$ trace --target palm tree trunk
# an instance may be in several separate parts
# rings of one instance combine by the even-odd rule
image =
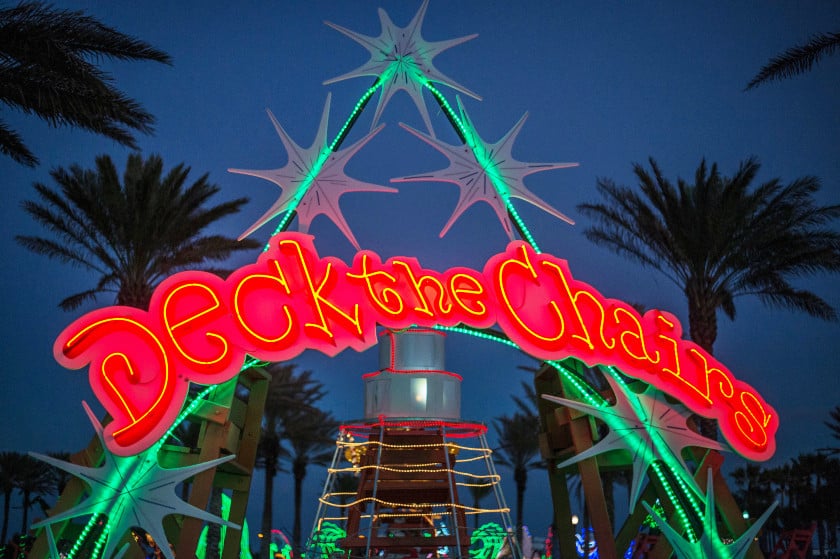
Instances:
[[[690,339],[711,355],[713,355],[713,348],[717,335],[717,327],[716,308],[711,295],[707,295],[704,290],[689,283],[685,291],[688,299],[689,313],[689,335]],[[716,420],[698,416],[697,421],[700,434],[711,439],[717,440],[717,425]]]
[[[293,535],[293,544],[295,552],[302,556],[301,549],[301,519],[302,497],[302,487],[306,472],[306,463],[301,463],[296,461],[293,465],[294,487],[294,512]]]
[[[22,503],[23,513],[21,529],[21,534],[28,534],[28,512],[31,505],[30,497],[30,493],[24,490],[23,495],[23,505]]]
[[[276,470],[276,465],[273,460],[266,459],[265,468],[264,501],[261,523],[261,533],[259,559],[270,559],[270,549],[271,531],[273,504],[273,483]]]
[[[4,513],[2,529],[2,536],[0,536],[0,545],[5,545],[7,541],[8,526],[8,522],[10,510],[11,490],[4,491],[4,507],[3,505]]]
[[[520,540],[522,533],[522,528],[524,524],[524,495],[527,483],[527,470],[524,468],[516,468],[514,473],[517,495],[517,504],[516,527],[517,541]]]

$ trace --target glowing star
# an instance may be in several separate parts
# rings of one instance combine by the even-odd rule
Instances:
[[[512,155],[512,147],[527,117],[527,113],[498,142],[491,144],[484,142],[477,133],[459,99],[458,104],[461,115],[462,131],[466,136],[464,145],[450,145],[401,123],[401,126],[445,155],[450,161],[449,167],[434,172],[391,179],[391,182],[407,182],[430,181],[454,183],[461,188],[456,208],[440,234],[442,238],[455,221],[472,205],[480,201],[488,203],[494,210],[511,240],[514,236],[507,205],[509,198],[514,197],[528,202],[570,224],[574,224],[573,220],[558,211],[529,190],[523,183],[525,177],[536,172],[577,166],[577,163],[526,163],[515,160]]]
[[[281,189],[281,195],[263,216],[241,235],[241,240],[275,217],[288,210],[297,211],[300,232],[307,232],[314,217],[319,214],[324,214],[334,222],[356,249],[360,248],[340,210],[338,199],[345,192],[397,192],[394,188],[362,182],[345,175],[344,168],[350,158],[381,130],[384,125],[377,128],[348,148],[333,152],[327,142],[327,128],[331,98],[328,94],[323,112],[321,122],[313,144],[306,150],[295,143],[269,110],[269,116],[287,152],[288,162],[283,168],[271,170],[228,169],[229,172],[259,177],[277,184]]]
[[[687,424],[690,414],[676,409],[666,401],[664,393],[649,385],[640,395],[607,373],[605,376],[612,388],[616,398],[615,406],[598,407],[550,395],[543,395],[543,398],[586,413],[604,421],[610,428],[609,433],[595,445],[558,465],[562,468],[593,456],[619,449],[626,449],[632,454],[633,476],[630,492],[630,511],[634,511],[647,470],[657,460],[676,466],[675,459],[683,468],[672,467],[673,472],[678,475],[699,494],[700,490],[691,476],[682,456],[682,450],[690,446],[724,450],[721,444],[690,429]]]
[[[770,515],[779,503],[775,502],[752,524],[748,530],[733,542],[729,544],[724,544],[718,533],[715,515],[715,506],[713,486],[713,476],[710,468],[707,475],[707,488],[705,502],[704,534],[696,543],[687,541],[651,508],[646,502],[642,503],[651,515],[666,538],[673,548],[675,555],[678,559],[693,559],[701,557],[705,559],[741,559],[745,557],[754,539]]]
[[[381,7],[378,11],[381,23],[381,32],[379,37],[371,37],[354,32],[331,22],[325,23],[368,49],[371,55],[370,60],[355,70],[341,76],[325,81],[325,85],[356,77],[375,76],[378,80],[376,85],[382,87],[372,126],[376,125],[387,103],[397,91],[404,90],[409,94],[420,112],[426,126],[430,133],[434,134],[428,112],[423,99],[423,87],[430,82],[440,83],[479,100],[479,96],[453,81],[435,68],[433,58],[438,54],[454,46],[475,38],[476,34],[448,40],[429,42],[421,37],[421,27],[428,5],[428,0],[424,0],[417,13],[406,28],[401,28],[394,25],[385,11]]]
[[[234,459],[234,454],[200,464],[174,469],[162,469],[157,462],[157,448],[153,447],[137,455],[125,457],[115,456],[104,450],[104,464],[97,468],[81,466],[36,453],[29,453],[34,457],[82,479],[90,488],[91,494],[86,500],[66,511],[34,524],[33,529],[82,516],[105,514],[108,518],[106,541],[101,557],[108,559],[127,532],[133,527],[140,527],[150,534],[168,559],[175,559],[168,545],[162,522],[164,517],[171,514],[181,514],[224,525],[239,530],[239,526],[191,505],[180,499],[175,490],[177,485],[199,473]],[[103,429],[87,405],[82,403],[104,448]],[[126,550],[120,548],[119,556]]]

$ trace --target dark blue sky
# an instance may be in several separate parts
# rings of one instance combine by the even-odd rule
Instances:
[[[818,32],[838,30],[840,4],[825,2],[791,3],[741,2],[670,3],[508,2],[432,0],[423,28],[425,39],[442,40],[478,32],[480,37],[441,54],[434,62],[441,71],[484,98],[463,100],[483,139],[496,142],[527,110],[531,114],[513,150],[522,161],[577,161],[580,167],[531,175],[526,186],[579,223],[573,228],[522,202],[515,203],[544,250],[568,260],[573,274],[606,295],[673,312],[686,324],[686,306],[678,290],[660,275],[627,262],[585,241],[577,204],[594,200],[596,176],[632,184],[631,164],[654,156],[669,178],[690,178],[702,158],[717,162],[725,174],[733,173],[741,160],[754,155],[763,163],[758,180],[816,175],[823,180],[822,203],[840,201],[840,55],[825,60],[806,75],[744,93],[744,85],[770,57]],[[365,49],[322,23],[325,19],[370,36],[380,33],[376,7],[383,6],[397,25],[407,25],[420,1],[306,1],[288,2],[56,2],[59,7],[81,9],[172,54],[174,65],[106,63],[119,85],[157,117],[156,135],[138,138],[143,153],[161,153],[168,168],[182,161],[192,166],[194,179],[205,172],[223,188],[221,198],[251,197],[245,211],[221,224],[221,231],[235,237],[266,210],[280,192],[268,181],[227,173],[229,167],[266,169],[282,167],[287,156],[264,110],[269,107],[299,145],[311,144],[327,93],[332,91],[331,138],[372,80],[355,79],[324,87],[321,82],[354,69],[369,59]],[[0,447],[13,450],[76,451],[92,436],[79,400],[93,400],[85,372],[65,371],[53,361],[51,347],[58,332],[83,312],[63,313],[56,303],[91,284],[88,274],[26,252],[13,242],[13,235],[41,233],[19,208],[35,181],[49,182],[49,169],[76,163],[90,168],[97,154],[108,153],[123,167],[128,150],[87,133],[58,130],[3,108],[2,118],[19,130],[43,163],[33,171],[0,157],[0,179],[3,188],[0,287],[7,301],[2,321],[3,405]],[[776,462],[831,443],[824,421],[838,402],[836,352],[838,325],[762,306],[757,300],[740,299],[735,323],[721,316],[715,354],[739,378],[755,386],[781,415]],[[508,240],[488,205],[470,208],[443,240],[437,237],[457,201],[457,187],[439,183],[403,183],[398,194],[352,193],[341,198],[342,210],[361,245],[385,256],[416,255],[425,266],[440,270],[459,264],[478,268]],[[510,397],[528,377],[516,367],[533,363],[525,355],[467,338],[449,336],[447,368],[463,374],[463,417],[487,422],[512,408]],[[389,178],[440,169],[446,160],[398,126],[401,121],[422,129],[421,118],[407,95],[399,93],[381,118],[388,126],[351,161],[347,174],[370,183],[388,184]],[[306,354],[299,359],[300,367],[312,369],[332,392],[326,401],[338,418],[358,418],[362,410],[361,374],[377,368],[376,351],[330,358]],[[354,250],[329,220],[320,216],[311,226],[320,254],[350,259]],[[525,521],[539,534],[550,519],[543,472],[532,473]],[[290,527],[291,480],[280,478],[275,516],[278,527]],[[840,308],[837,277],[821,277],[801,282]],[[456,142],[448,124],[427,95],[433,124],[442,140]],[[325,473],[314,467],[309,474],[307,499],[313,503]],[[350,136],[353,141],[371,124],[372,104]],[[248,517],[256,523],[263,496],[255,488]],[[254,235],[265,241],[273,227],[265,227]],[[455,91],[441,88],[452,103]],[[513,484],[505,492],[513,502]]]

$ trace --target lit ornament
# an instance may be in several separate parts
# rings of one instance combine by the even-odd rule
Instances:
[[[447,168],[433,172],[391,179],[391,182],[414,182],[423,181],[446,182],[456,184],[460,189],[459,199],[453,213],[439,235],[443,237],[455,221],[471,206],[480,201],[484,201],[492,207],[510,239],[514,239],[513,229],[508,213],[508,202],[511,197],[519,198],[570,224],[574,224],[573,220],[558,211],[529,190],[523,183],[525,177],[536,172],[577,166],[577,163],[528,163],[517,161],[512,155],[513,145],[527,117],[527,113],[496,143],[485,143],[477,133],[459,98],[461,129],[465,136],[465,145],[450,145],[401,123],[401,126],[442,153],[450,162]]]
[[[279,169],[267,170],[228,169],[229,172],[253,176],[269,180],[281,188],[281,195],[262,217],[261,217],[238,238],[243,239],[275,217],[288,210],[297,212],[300,232],[307,232],[314,217],[319,214],[325,215],[333,221],[356,249],[360,247],[341,212],[338,200],[341,195],[347,192],[397,192],[394,188],[359,181],[345,175],[344,168],[350,158],[381,130],[381,125],[348,148],[333,152],[327,142],[327,130],[331,96],[328,94],[318,131],[312,145],[306,150],[295,143],[269,110],[269,116],[287,152],[288,160],[285,166]]]
[[[469,551],[469,555],[470,559],[494,559],[500,556],[500,552],[507,542],[508,536],[508,532],[498,524],[494,523],[487,523],[474,530],[471,535],[471,543]]]
[[[721,444],[690,429],[687,424],[690,415],[667,402],[663,393],[650,385],[640,395],[634,392],[622,382],[612,377],[608,372],[605,376],[611,386],[616,398],[615,405],[598,407],[555,396],[543,394],[543,398],[586,413],[604,421],[610,428],[609,433],[595,445],[558,465],[560,469],[588,458],[614,450],[625,449],[631,453],[633,466],[633,476],[630,494],[630,511],[634,510],[648,469],[657,460],[676,465],[677,460],[682,467],[671,468],[683,481],[700,493],[682,457],[682,450],[688,446],[725,450]]]
[[[377,38],[355,32],[328,21],[324,23],[364,46],[371,54],[370,60],[355,70],[324,82],[325,85],[356,77],[373,76],[378,79],[377,85],[383,87],[371,127],[376,126],[387,103],[397,91],[404,90],[409,94],[417,107],[430,133],[434,133],[422,93],[423,88],[427,82],[440,83],[479,100],[479,96],[455,82],[436,69],[432,59],[440,53],[454,46],[475,38],[476,34],[443,41],[426,41],[421,34],[421,28],[428,5],[428,0],[424,0],[417,13],[407,27],[402,28],[395,25],[383,9],[378,10],[381,23],[381,33]]]
[[[342,552],[341,548],[337,547],[337,542],[346,537],[346,531],[334,523],[326,521],[322,523],[319,530],[313,536],[308,546],[307,555],[320,559],[327,559],[333,556],[337,552]]]
[[[644,501],[642,504],[654,519],[663,534],[672,546],[677,559],[693,559],[701,557],[705,559],[741,559],[745,557],[754,539],[770,515],[779,503],[775,501],[749,529],[732,543],[726,545],[722,542],[717,529],[713,484],[713,476],[710,468],[707,475],[707,487],[705,501],[704,533],[700,539],[694,542],[687,541]]]
[[[87,499],[68,510],[32,525],[36,528],[83,516],[105,514],[108,518],[106,541],[101,557],[109,559],[124,535],[133,527],[140,527],[152,536],[167,559],[175,559],[168,545],[162,522],[165,515],[180,514],[223,525],[239,530],[239,525],[225,520],[185,502],[175,493],[176,486],[183,481],[220,464],[235,459],[234,454],[196,465],[171,469],[161,468],[157,463],[157,446],[136,455],[124,457],[111,454],[105,447],[102,426],[84,401],[83,406],[103,447],[104,461],[102,466],[97,468],[81,466],[36,453],[29,453],[34,457],[80,478],[89,486],[91,493]],[[120,549],[121,556],[125,549]]]

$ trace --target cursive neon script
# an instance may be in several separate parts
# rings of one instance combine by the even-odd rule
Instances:
[[[655,309],[641,315],[625,302],[605,298],[592,287],[573,278],[564,259],[537,253],[523,241],[511,242],[505,251],[490,258],[482,271],[456,267],[443,272],[423,269],[415,258],[393,257],[384,262],[374,251],[359,251],[350,266],[335,258],[318,256],[311,236],[287,232],[273,237],[270,248],[253,264],[242,267],[225,280],[205,272],[182,272],[169,277],[155,290],[148,311],[115,305],[86,314],[67,327],[56,340],[54,351],[57,361],[74,370],[89,365],[89,379],[95,394],[114,420],[105,428],[106,444],[114,454],[131,455],[149,447],[165,433],[183,406],[189,382],[212,385],[235,377],[248,354],[266,361],[286,361],[311,348],[332,356],[350,347],[360,352],[376,343],[376,325],[393,328],[465,325],[480,329],[497,325],[509,338],[534,357],[550,361],[574,357],[590,365],[611,365],[676,397],[696,413],[717,419],[724,436],[737,451],[752,460],[765,460],[774,454],[778,415],[750,385],[737,380],[727,368],[694,343],[683,339],[681,326],[673,315]]]

